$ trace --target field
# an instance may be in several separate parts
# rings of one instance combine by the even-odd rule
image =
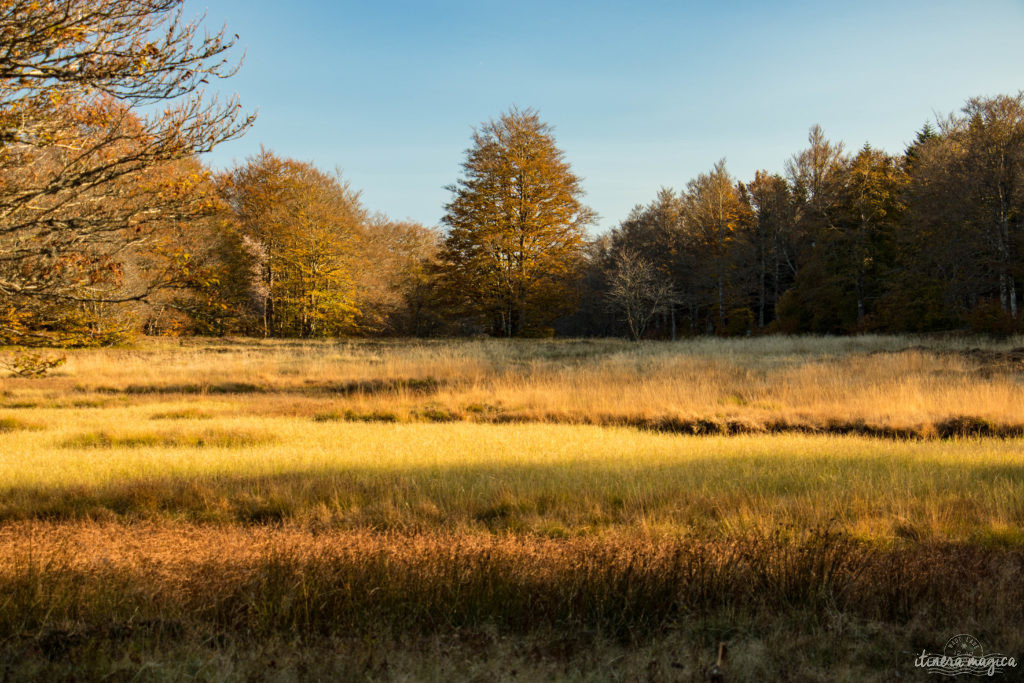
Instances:
[[[636,344],[618,341],[306,342],[235,340],[144,340],[129,348],[69,351],[67,364],[42,379],[2,379],[0,402],[0,666],[2,679],[274,680],[704,680],[720,642],[726,643],[725,680],[925,680],[913,659],[959,633],[971,633],[991,650],[1024,654],[1024,340],[859,337],[716,339]]]

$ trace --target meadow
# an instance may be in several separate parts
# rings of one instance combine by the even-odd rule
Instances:
[[[6,378],[0,386],[0,667],[9,679],[390,680],[704,680],[720,642],[727,643],[726,680],[924,680],[913,658],[963,631],[1004,652],[1024,656],[1024,339],[868,337],[768,338],[637,343],[610,340],[329,342],[145,339],[128,348],[69,350],[67,363],[43,378]]]

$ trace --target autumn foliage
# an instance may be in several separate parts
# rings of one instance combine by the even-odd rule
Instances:
[[[562,151],[555,146],[551,128],[541,121],[536,111],[512,109],[495,121],[488,122],[475,133],[463,167],[463,177],[449,188],[454,196],[446,206],[444,222],[449,228],[441,255],[442,280],[458,312],[479,320],[478,324],[495,335],[510,336],[543,330],[559,315],[571,311],[574,280],[581,262],[584,229],[596,216],[582,201],[581,181],[571,171]]]
[[[961,111],[926,125],[900,155],[866,145],[852,154],[814,125],[806,148],[790,157],[783,173],[757,172],[749,183],[733,178],[722,160],[677,191],[664,187],[604,236],[589,232],[597,217],[586,205],[582,183],[537,110],[513,108],[477,128],[444,210],[443,231],[370,211],[344,177],[265,149],[233,168],[216,173],[205,167],[199,155],[244,133],[254,121],[235,100],[210,97],[204,87],[240,68],[226,33],[204,33],[201,20],[185,20],[182,0],[0,0],[0,341],[17,344],[74,346],[111,344],[137,333],[329,337],[356,335],[623,336],[661,338],[706,334],[917,332],[963,329],[1005,335],[1022,329],[1019,289],[1024,281],[1024,93],[969,100]]]

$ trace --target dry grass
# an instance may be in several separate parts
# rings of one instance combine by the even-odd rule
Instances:
[[[606,341],[549,342],[313,343],[230,341],[146,342],[137,348],[76,351],[53,378],[1,380],[0,402],[0,679],[250,680],[255,678],[375,680],[530,679],[702,680],[719,640],[730,643],[729,680],[916,680],[912,657],[965,630],[1013,655],[1024,640],[1024,471],[1022,341],[992,342],[868,337],[849,339],[699,340],[657,345]]]
[[[440,681],[442,672],[476,667],[500,679],[512,679],[510,665],[547,678],[702,680],[716,639],[733,642],[729,680],[915,680],[911,655],[965,627],[986,636],[1021,642],[1022,551],[939,544],[881,549],[826,531],[739,538],[655,538],[631,535],[566,541],[473,534],[314,533],[292,529],[32,524],[7,525],[0,537],[0,630],[9,635],[1,647],[17,673],[68,673],[70,661],[76,674],[179,676],[173,653],[205,664],[191,675],[203,679],[235,677],[258,664],[283,669],[288,678],[309,675],[294,661],[310,650],[320,652],[314,677],[390,678],[397,673]],[[131,657],[161,655],[147,673]],[[267,650],[284,654],[281,664],[269,664]],[[482,653],[498,654],[498,660],[480,668]],[[331,650],[347,642],[347,658]],[[443,651],[421,650],[431,641]]]
[[[787,525],[820,527],[832,525],[858,537],[881,540],[908,538],[1015,543],[1024,536],[1024,463],[1021,440],[963,439],[940,441],[889,441],[856,436],[760,435],[701,437],[571,425],[398,424],[334,422],[235,416],[152,422],[149,405],[123,408],[36,410],[31,414],[49,429],[6,433],[0,455],[0,519],[180,519],[225,524],[281,521],[310,527],[428,532],[437,529],[529,533],[558,537],[598,534],[620,528],[705,533],[764,531]]]
[[[843,339],[768,338],[632,344],[618,341],[381,343],[189,342],[179,345],[153,341],[131,350],[85,350],[73,353],[61,375],[42,381],[4,380],[5,405],[42,406],[95,400],[97,407],[119,401],[160,401],[176,395],[224,398],[224,409],[271,415],[303,415],[328,419],[400,421],[540,421],[608,425],[620,424],[696,433],[811,431],[933,437],[959,434],[1024,435],[1024,341],[924,340],[895,337],[862,337]]]

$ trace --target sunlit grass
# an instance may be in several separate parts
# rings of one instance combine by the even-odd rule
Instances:
[[[686,432],[741,432],[820,431],[931,437],[960,433],[1024,435],[1024,340],[932,340],[897,337],[860,337],[841,339],[767,338],[630,344],[615,340],[539,342],[189,342],[181,345],[150,341],[135,349],[75,351],[59,375],[41,381],[3,380],[3,406],[94,406],[163,401],[176,395],[225,400],[236,412],[359,420],[508,422],[535,421],[609,425],[624,424]]]
[[[594,677],[701,680],[720,640],[730,643],[729,680],[895,680],[915,673],[892,653],[937,648],[954,632],[982,633],[994,648],[1021,642],[1021,573],[1024,569],[1024,437],[1023,342],[864,337],[847,339],[694,340],[653,345],[610,341],[522,342],[360,342],[146,341],[136,348],[76,351],[52,378],[0,381],[0,659],[16,663],[11,676],[39,680],[110,677],[248,679],[279,669],[283,678],[448,680],[488,651],[496,660],[471,667],[474,676],[499,679],[516,666],[526,678],[566,678],[569,665]]]
[[[835,526],[865,537],[975,538],[983,536],[1020,537],[1024,525],[1024,440],[896,441],[857,437],[795,435],[700,437],[652,433],[632,429],[542,424],[515,425],[319,422],[298,418],[217,417],[175,420],[152,428],[149,406],[104,410],[36,410],[32,415],[49,429],[0,435],[0,514],[7,518],[66,517],[184,518],[223,522],[244,522],[265,514],[293,522],[350,528],[428,530],[435,527],[575,534],[625,527],[672,533],[760,531],[782,525]]]

